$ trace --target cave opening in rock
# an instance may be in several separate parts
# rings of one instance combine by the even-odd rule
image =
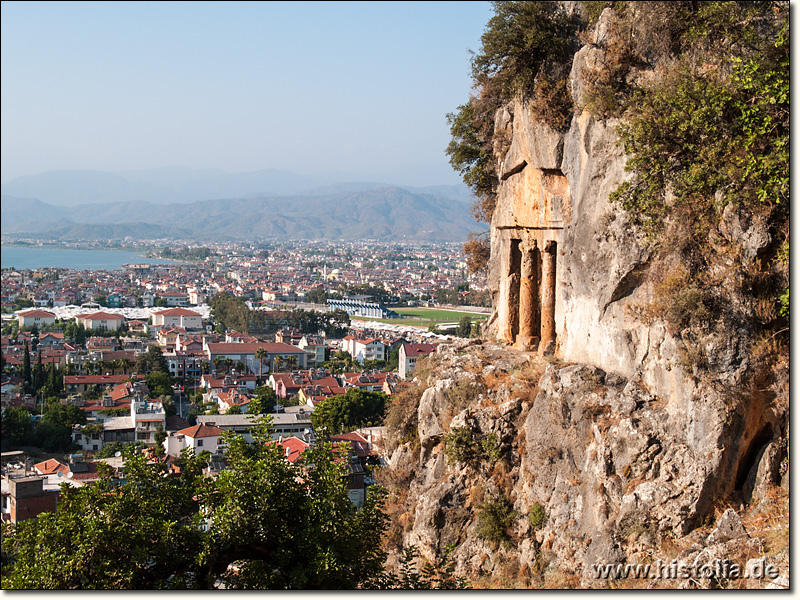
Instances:
[[[747,450],[742,456],[740,460],[735,482],[735,491],[742,491],[749,475],[751,470],[755,467],[761,451],[772,439],[772,428],[768,424],[763,426],[753,438],[748,446]]]

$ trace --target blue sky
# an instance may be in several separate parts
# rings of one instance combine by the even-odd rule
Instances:
[[[54,169],[133,170],[175,165],[238,172],[273,168],[305,174],[343,173],[343,177],[420,185],[459,182],[444,153],[449,137],[445,115],[469,98],[469,50],[477,51],[492,8],[488,2],[2,2],[0,25],[2,181]]]

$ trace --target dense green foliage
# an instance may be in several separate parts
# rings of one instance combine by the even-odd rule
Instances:
[[[478,526],[476,532],[479,537],[497,546],[501,543],[507,543],[510,538],[509,531],[516,517],[517,516],[508,500],[503,497],[489,499],[482,503],[478,515]]]
[[[496,435],[491,433],[479,438],[468,425],[463,427],[455,427],[444,437],[445,447],[445,454],[451,464],[461,463],[476,467],[484,461],[496,461],[500,459],[501,455]]]
[[[137,359],[135,367],[138,374],[143,375],[149,374],[153,372],[160,372],[169,375],[169,366],[166,359],[163,355],[161,348],[154,344],[149,346],[147,351],[141,354]]]
[[[211,314],[218,327],[223,332],[227,329],[239,331],[248,334],[253,332],[266,331],[269,327],[269,319],[265,313],[258,311],[251,311],[243,298],[236,298],[225,291],[214,295],[209,302],[211,309]]]
[[[469,338],[472,330],[472,319],[469,315],[465,315],[459,320],[455,335],[462,338]]]
[[[224,586],[228,589],[345,589],[366,586],[382,577],[385,557],[379,546],[386,519],[379,488],[372,488],[362,509],[355,509],[347,496],[343,463],[337,460],[334,448],[322,441],[306,452],[297,464],[287,462],[279,446],[263,443],[249,444],[233,435],[228,440],[228,467],[215,478],[203,477],[202,470],[206,457],[183,454],[180,477],[167,477],[162,464],[148,464],[144,456],[126,449],[126,481],[119,486],[110,478],[78,488],[64,487],[57,512],[19,523],[15,531],[3,531],[3,562],[13,562],[2,579],[5,589],[200,589]]]
[[[346,335],[350,322],[350,318],[346,311],[338,309],[325,313],[321,313],[313,310],[309,311],[301,309],[296,309],[289,313],[288,319],[291,326],[296,328],[302,333],[314,334],[315,335],[322,331],[329,337],[339,338]]]
[[[621,127],[622,140],[629,155],[628,169],[634,178],[622,184],[613,197],[649,230],[657,232],[664,227],[667,216],[682,212],[697,220],[706,221],[730,202],[751,206],[756,202],[770,205],[780,218],[788,218],[789,53],[788,32],[784,33],[760,55],[745,62],[738,58],[731,78],[722,78],[718,72],[696,73],[686,64],[652,87],[638,91],[630,109],[629,119]]]
[[[537,502],[532,505],[529,510],[528,517],[530,526],[533,531],[539,530],[544,524],[546,520],[546,514],[542,505]]]
[[[157,398],[161,397],[168,398],[172,396],[173,390],[173,379],[169,373],[159,370],[157,371],[153,371],[147,375],[145,379],[150,393],[150,398]]]
[[[2,414],[3,448],[14,446],[36,446],[48,452],[69,452],[72,448],[72,425],[82,425],[86,423],[86,413],[75,405],[62,404],[55,396],[45,400],[41,407],[43,413],[40,419],[35,419],[25,407],[8,407],[3,409]]]
[[[459,106],[457,112],[448,114],[447,118],[452,138],[446,150],[451,166],[461,175],[464,182],[480,199],[480,203],[475,206],[473,212],[480,221],[490,222],[498,181],[494,170],[491,140],[493,133],[493,111],[497,106],[483,107],[476,98],[472,98],[466,104]]]
[[[643,87],[627,86],[624,119],[618,131],[629,158],[626,168],[632,174],[611,196],[647,234],[659,257],[677,253],[680,262],[658,283],[657,300],[647,307],[647,316],[665,319],[676,333],[689,327],[712,327],[711,315],[731,329],[734,323],[762,329],[773,351],[777,342],[784,353],[789,347],[772,336],[788,332],[789,180],[789,61],[788,12],[781,2],[710,2],[702,3],[676,3],[683,17],[662,27],[660,35],[669,38],[674,66],[662,77]],[[727,224],[732,217],[744,222],[764,223],[773,241],[755,257],[742,251]],[[751,307],[742,309],[728,300],[735,289],[751,299]],[[701,353],[688,357],[689,364],[702,364]],[[757,344],[756,354],[765,354],[763,345]]]
[[[472,76],[476,83],[486,89],[482,93],[490,92],[500,97],[509,98],[519,94],[525,96],[533,94],[537,78],[543,77],[548,68],[563,72],[560,64],[569,54],[577,24],[574,18],[559,8],[558,3],[551,1],[497,1],[492,3],[495,14],[489,21],[481,39],[481,49],[472,58]]]
[[[255,388],[255,392],[249,404],[248,412],[252,414],[261,415],[269,414],[273,412],[277,401],[277,397],[275,392],[270,386],[260,386]]]
[[[351,431],[356,428],[381,424],[387,410],[387,397],[383,392],[373,392],[361,390],[357,388],[349,388],[346,393],[328,398],[317,405],[311,416],[312,427],[319,433],[335,434]]]
[[[162,258],[177,260],[192,261],[202,261],[216,253],[207,247],[193,247],[183,246],[185,247],[174,249],[167,247],[162,248],[159,253]]]

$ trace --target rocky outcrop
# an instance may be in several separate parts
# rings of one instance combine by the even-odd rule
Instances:
[[[417,416],[419,450],[401,446],[399,456],[417,460],[409,486],[412,517],[403,542],[416,545],[428,560],[440,558],[448,547],[460,575],[510,581],[534,575],[555,586],[606,586],[592,565],[635,561],[653,556],[667,538],[685,540],[680,559],[696,562],[738,551],[748,561],[759,546],[734,511],[725,512],[713,533],[703,529],[722,500],[738,508],[768,500],[776,485],[787,485],[788,387],[755,386],[750,352],[755,335],[746,322],[721,313],[705,328],[675,327],[646,309],[659,301],[659,285],[681,266],[668,251],[656,255],[622,209],[608,199],[626,175],[626,157],[617,140],[618,120],[598,118],[586,110],[587,73],[604,68],[614,25],[614,12],[605,10],[590,39],[574,56],[568,84],[577,111],[566,131],[558,131],[536,120],[532,106],[517,97],[495,114],[495,155],[499,185],[491,226],[491,256],[487,281],[495,308],[485,327],[483,344],[441,346],[434,357],[433,375],[425,382]],[[765,221],[728,205],[713,237],[730,245],[753,269],[773,240]],[[502,543],[488,538],[480,520],[489,499],[508,501],[515,518]],[[719,262],[713,276],[739,315],[754,310],[731,268]],[[654,71],[632,69],[629,76],[639,81],[656,76]],[[697,577],[693,585],[714,586],[714,577]],[[452,450],[455,443],[468,447],[463,453]]]
[[[768,444],[752,455],[744,477],[737,481],[737,465],[728,460],[726,449],[736,446],[744,424],[719,397],[697,397],[690,412],[672,411],[670,400],[652,393],[642,380],[584,365],[564,365],[488,343],[467,347],[461,342],[441,347],[433,357],[433,374],[418,406],[420,454],[403,445],[396,450],[391,463],[415,463],[409,487],[413,515],[403,544],[413,544],[430,562],[442,558],[450,549],[457,573],[471,579],[547,571],[564,579],[559,585],[605,587],[606,581],[598,579],[595,565],[634,562],[647,553],[651,555],[664,539],[690,536],[710,512],[713,503],[736,485],[744,487],[780,483],[780,461],[785,455],[778,445]],[[496,545],[479,533],[483,501],[506,498],[515,515],[505,543]],[[728,510],[712,533],[691,541],[694,561],[702,548],[714,549],[748,535],[735,511]],[[449,433],[467,428],[476,444],[491,438],[493,449],[461,463],[448,453]],[[536,505],[544,509],[544,522],[534,526],[528,516]],[[448,374],[447,379],[435,379],[440,369]],[[739,546],[757,543],[739,540]]]

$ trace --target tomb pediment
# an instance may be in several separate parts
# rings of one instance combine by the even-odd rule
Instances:
[[[526,165],[518,172],[511,174],[501,187],[496,209],[493,218],[493,227],[502,228],[562,229],[571,221],[572,211],[569,182],[559,169],[541,169]]]

